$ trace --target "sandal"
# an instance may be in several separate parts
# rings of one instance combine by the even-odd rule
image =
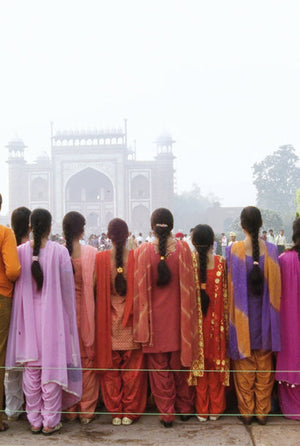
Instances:
[[[122,419],[119,417],[115,417],[112,419],[112,423],[114,426],[118,426],[122,424]]]
[[[42,431],[42,427],[37,427],[31,426],[31,429],[30,427],[32,434],[38,434]]]
[[[126,425],[128,426],[132,424],[133,422],[133,420],[127,417],[123,417],[122,420],[122,425]]]
[[[3,432],[9,429],[9,428],[8,424],[3,421],[2,423],[2,427],[0,428],[0,432]]]
[[[61,422],[59,423],[54,427],[52,428],[44,428],[42,429],[42,433],[47,436],[51,435],[56,432],[60,430],[62,428],[62,424]]]
[[[95,416],[94,416],[91,418],[84,417],[80,418],[80,422],[82,425],[86,425],[92,422],[95,418]]]

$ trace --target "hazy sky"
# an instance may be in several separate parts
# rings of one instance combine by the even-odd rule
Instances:
[[[7,202],[7,150],[5,146],[12,137],[20,136],[28,147],[26,154],[27,160],[33,160],[39,152],[50,149],[50,121],[54,122],[54,129],[78,129],[119,126],[127,117],[129,143],[136,139],[138,159],[152,159],[155,154],[154,139],[163,131],[168,131],[176,141],[174,148],[176,159],[176,179],[178,191],[189,190],[196,182],[204,194],[213,193],[219,197],[223,206],[243,206],[255,203],[255,190],[252,184],[252,165],[284,144],[293,144],[300,157],[300,25],[300,2],[296,0],[193,0],[81,0],[5,0],[1,2],[0,27],[1,70],[0,121],[0,160],[1,164],[0,187]]]

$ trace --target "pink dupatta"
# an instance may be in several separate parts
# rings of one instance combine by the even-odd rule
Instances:
[[[83,280],[81,306],[81,314],[85,316],[80,319],[80,327],[81,339],[85,349],[85,351],[89,359],[93,359],[95,354],[94,350],[95,338],[95,308],[94,285],[94,279],[93,279],[95,267],[95,263],[97,251],[93,246],[86,245],[81,247],[82,282]]]

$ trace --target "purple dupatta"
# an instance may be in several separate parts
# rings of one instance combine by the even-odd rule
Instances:
[[[251,356],[251,350],[249,328],[248,308],[247,285],[247,277],[246,258],[244,242],[242,241],[233,244],[227,248],[226,255],[228,274],[229,327],[229,345],[228,354],[231,359],[241,359]],[[279,309],[280,307],[280,298],[281,290],[280,273],[278,261],[277,246],[270,243],[266,242],[266,248],[264,266],[264,286],[262,308],[262,348],[266,351],[271,350],[276,352],[280,350]]]

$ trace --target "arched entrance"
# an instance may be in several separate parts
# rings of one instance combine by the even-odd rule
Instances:
[[[132,211],[132,222],[130,230],[137,233],[141,232],[144,234],[148,234],[148,233],[150,229],[150,216],[149,209],[146,207],[142,205],[137,205]]]
[[[73,210],[76,210],[82,213],[86,219],[86,228],[89,233],[93,232],[93,233],[99,234],[107,229],[107,215],[114,215],[114,189],[111,180],[104,174],[92,168],[87,168],[72,176],[67,183],[66,188],[66,212]]]

